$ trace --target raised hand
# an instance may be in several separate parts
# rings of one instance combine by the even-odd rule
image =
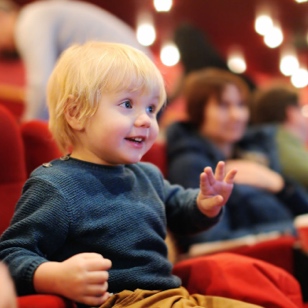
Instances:
[[[230,170],[226,175],[225,172],[225,163],[221,161],[217,164],[215,171],[215,175],[210,167],[206,167],[200,176],[200,190],[199,194],[197,198],[197,203],[199,208],[202,213],[209,217],[213,217],[217,215],[220,211],[227,201],[232,191],[233,187],[234,180],[237,170],[235,169]]]

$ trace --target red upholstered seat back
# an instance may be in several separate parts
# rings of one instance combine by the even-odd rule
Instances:
[[[26,170],[24,156],[24,148],[18,124],[12,113],[2,106],[0,106],[0,185],[0,235],[7,228],[12,216],[17,202],[21,194],[22,187],[26,179]]]
[[[23,101],[17,100],[11,99],[13,100],[8,99],[0,98],[0,106],[2,106],[8,109],[11,113],[17,122],[21,122],[20,121],[24,112],[25,107],[25,103]]]
[[[48,128],[48,123],[43,121],[37,120],[31,120],[33,121],[23,122],[20,127],[25,149],[25,155],[27,171],[28,176],[36,168],[42,164],[50,161],[61,156],[62,155]]]
[[[215,296],[220,296],[244,301],[269,308],[279,308],[277,307],[294,308],[303,307],[303,301],[300,286],[296,279],[289,273],[278,267],[260,260],[231,253],[219,253],[212,255],[188,259],[175,264],[173,272],[181,278],[183,284],[191,294],[197,293]]]
[[[37,294],[35,295],[31,295],[18,297],[18,307],[21,308],[73,308],[77,308],[76,304],[69,300],[63,298],[59,296],[53,295],[41,294]]]
[[[158,141],[153,144],[153,145],[149,151],[143,156],[142,161],[149,162],[153,163],[155,165],[160,169],[164,176],[166,176],[167,172],[167,165],[166,150],[166,146],[164,141]]]

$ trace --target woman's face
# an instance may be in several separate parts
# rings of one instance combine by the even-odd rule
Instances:
[[[200,128],[200,133],[218,145],[231,144],[241,139],[245,131],[249,117],[249,112],[247,104],[243,100],[242,96],[238,88],[232,84],[228,84],[224,89],[221,96],[221,99],[214,97],[210,98],[204,108],[204,120],[202,125]]]

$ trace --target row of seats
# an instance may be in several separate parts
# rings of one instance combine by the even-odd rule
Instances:
[[[13,214],[15,205],[20,196],[23,185],[27,177],[27,172],[25,158],[25,149],[20,127],[12,113],[4,107],[0,105],[0,127],[1,131],[0,138],[0,161],[1,165],[0,170],[0,208],[1,212],[0,217],[0,236],[8,226],[11,218]],[[48,295],[48,298],[45,298],[43,307],[50,308],[54,307],[61,308],[72,308],[75,306],[68,306],[66,301],[60,298]],[[18,300],[18,307],[27,308],[40,307],[36,305],[38,298],[20,297]]]
[[[0,123],[1,127],[0,144],[0,156],[2,162],[0,184],[0,197],[2,201],[6,206],[2,211],[0,226],[0,235],[8,225],[14,210],[14,207],[20,195],[22,187],[32,170],[44,162],[51,160],[61,155],[55,143],[52,139],[47,127],[46,123],[39,121],[26,122],[18,124],[12,114],[4,107],[0,105]]]
[[[299,283],[287,272],[293,274],[293,268],[292,249],[295,239],[286,237],[266,243],[257,244],[252,247],[242,247],[236,250],[179,261],[174,266],[174,271],[183,281],[184,286],[191,292],[196,292],[245,300],[269,308],[286,307],[303,307]],[[61,154],[51,136],[46,123],[37,120],[20,124],[5,107],[0,106],[0,127],[1,131],[0,138],[0,204],[1,208],[0,225],[0,234],[6,229],[13,214],[14,207],[19,197],[24,183],[32,170],[41,164],[60,156]],[[19,297],[18,302],[20,308],[41,307],[69,308],[76,307],[75,304],[58,296],[48,295],[32,295]],[[167,163],[165,152],[165,146],[163,142],[157,142],[143,158],[144,161],[149,161],[157,165],[165,176]],[[253,285],[258,282],[263,286],[258,288]],[[247,289],[249,285],[254,286]]]
[[[1,128],[0,141],[0,160],[1,164],[0,189],[1,210],[0,223],[0,235],[7,227],[13,214],[15,205],[20,195],[21,190],[27,176],[26,167],[24,157],[25,157],[23,141],[20,132],[20,128],[12,114],[4,107],[0,106],[0,124]]]

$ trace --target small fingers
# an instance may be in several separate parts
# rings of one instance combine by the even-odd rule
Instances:
[[[203,170],[205,171],[200,174],[200,188],[203,193],[204,193],[205,190],[209,187],[210,183],[208,173],[206,171],[207,168],[206,168]]]
[[[107,292],[108,288],[108,283],[106,280],[104,283],[100,284],[89,284],[88,286],[85,294],[89,296],[97,296],[97,297],[101,296]]]
[[[93,271],[95,272],[90,272],[88,275],[87,282],[90,284],[102,284],[109,280],[109,273],[106,271]]]
[[[77,254],[79,255],[85,259],[92,259],[103,258],[103,256],[101,254],[97,253],[88,252],[84,252],[84,253]]]
[[[224,181],[229,184],[233,184],[235,176],[236,176],[237,170],[235,169],[230,170],[225,176],[225,162],[221,161],[219,161],[216,167],[215,172],[215,176],[213,173],[211,168],[210,167],[206,167],[204,170],[204,172],[206,175],[209,183],[212,185],[215,183],[215,180],[220,181]]]
[[[225,163],[223,161],[219,161],[216,167],[215,172],[215,176],[216,180],[221,181],[223,181],[225,176]]]
[[[107,270],[111,268],[112,264],[112,262],[108,259],[106,259],[102,257],[99,257],[95,258],[90,258],[86,259],[87,261],[87,269],[91,271],[102,270]]]
[[[203,172],[205,173],[209,184],[212,185],[214,184],[216,180],[219,181],[223,181],[225,176],[225,164],[223,161],[219,161],[217,165],[215,170],[215,174],[214,175],[211,167],[206,167]]]
[[[201,181],[205,182],[204,183],[204,184],[209,185],[213,185],[215,182],[215,178],[211,167],[206,167],[207,168],[204,168],[202,175],[201,173],[202,178],[201,176]]]
[[[226,175],[225,178],[225,182],[229,184],[233,184],[234,182],[235,177],[237,173],[237,170],[235,169],[230,170]]]

